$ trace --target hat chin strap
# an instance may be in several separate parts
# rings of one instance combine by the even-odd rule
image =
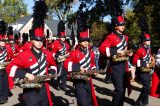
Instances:
[[[37,53],[40,53],[41,49],[42,48],[37,48],[33,45],[32,49],[33,48]]]

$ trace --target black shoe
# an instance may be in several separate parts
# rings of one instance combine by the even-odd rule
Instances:
[[[9,97],[13,96],[13,94],[9,89],[8,95]]]

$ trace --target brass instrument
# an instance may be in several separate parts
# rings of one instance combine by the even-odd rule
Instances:
[[[140,70],[142,72],[150,72],[152,70],[153,66],[150,62],[149,67],[141,67]]]
[[[64,57],[65,58],[61,59],[58,57],[56,58],[58,59],[56,59],[58,63],[65,61],[66,59],[69,55],[69,53],[68,53],[64,55],[60,55]]]
[[[5,69],[6,69],[6,66],[11,62],[2,62],[4,63],[0,63],[0,70]]]
[[[129,57],[127,56],[121,56],[115,55],[113,56],[112,57],[113,62],[128,61],[129,59]]]
[[[51,80],[49,79],[54,78],[58,76],[55,74],[53,75],[45,75],[39,76],[35,76],[34,80],[31,80],[31,81],[26,78],[20,80],[19,82],[19,86],[22,88],[41,88],[46,79],[48,79]],[[48,81],[48,80],[47,80],[47,81]]]
[[[113,63],[114,62],[127,61],[129,60],[129,56],[128,55],[134,51],[132,50],[126,50],[124,51],[125,55],[126,56],[119,56],[121,55],[117,53],[116,55],[112,56]]]
[[[71,79],[77,79],[86,80],[86,81],[90,79],[88,78],[96,75],[94,74],[102,74],[106,73],[106,70],[99,71],[95,70],[88,70],[88,71],[83,73],[79,72],[71,72],[70,75]]]
[[[151,56],[151,63],[149,63],[149,67],[142,67],[140,68],[141,72],[149,72],[154,68],[156,63],[155,56],[153,56],[155,55]]]

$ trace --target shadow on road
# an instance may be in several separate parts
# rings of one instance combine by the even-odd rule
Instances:
[[[74,104],[74,101],[71,102],[73,103],[69,103],[69,101],[61,96],[55,96],[52,92],[51,94],[53,102],[53,105],[56,106],[69,106],[70,104]]]
[[[94,85],[95,89],[98,93],[100,93],[104,95],[112,96],[113,94],[113,90],[108,89],[104,87],[100,87],[96,85]]]
[[[65,93],[65,95],[69,96],[70,97],[75,97],[75,90],[73,86],[71,86],[67,85],[66,87],[68,88]]]
[[[104,82],[105,84],[105,79],[104,79],[97,77],[92,78],[101,82]],[[103,74],[102,73],[102,75],[103,75]]]
[[[135,105],[135,103],[134,99],[132,99],[127,97],[126,96],[124,101],[132,106],[134,103]]]
[[[138,91],[141,92],[141,88],[134,86],[132,86],[132,90]]]
[[[111,106],[111,101],[107,99],[97,97],[97,101],[99,106],[102,106],[106,104],[109,106]]]
[[[101,95],[113,96],[113,92],[115,91],[105,88],[106,87],[100,87],[96,85],[94,85],[95,89],[97,92],[103,94]],[[98,102],[99,106],[105,105],[103,104],[105,103],[110,104],[109,106],[111,105],[111,101],[110,102],[107,98],[105,99],[104,99],[97,97]],[[131,105],[133,105],[135,103],[134,99],[128,98],[130,97],[125,97],[125,102]],[[101,104],[102,104],[103,105],[101,105]]]
[[[12,106],[26,106],[26,105],[23,99],[23,93],[20,93],[18,96],[19,103],[18,103]]]

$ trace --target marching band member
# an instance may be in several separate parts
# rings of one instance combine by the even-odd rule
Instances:
[[[86,28],[86,23],[80,20],[84,20],[83,17],[84,19],[83,14],[85,13],[79,13],[78,16],[78,35],[79,43],[75,50],[71,51],[70,55],[64,63],[64,65],[66,69],[70,74],[70,72],[74,72],[78,71],[82,73],[86,73],[84,72],[90,69],[96,69],[96,66],[94,60],[94,52],[90,49],[89,44],[90,40],[89,35],[89,30],[87,26]],[[76,93],[77,103],[78,106],[98,106],[96,99],[92,82],[92,79],[90,78],[89,77],[87,81],[83,79],[73,79],[73,83],[74,83]]]
[[[8,33],[7,34],[10,46],[10,48],[11,48],[14,55],[14,56],[18,55],[16,54],[19,53],[19,47],[15,42],[13,35],[13,27],[9,26],[8,29]]]
[[[133,65],[135,65],[137,67],[136,72],[137,79],[138,77],[140,81],[141,82],[143,87],[142,88],[141,92],[135,104],[135,106],[145,106],[147,105],[149,100],[150,84],[150,74],[151,68],[150,70],[151,56],[151,47],[150,49],[151,38],[149,34],[148,33],[148,29],[146,20],[143,18],[141,18],[140,22],[139,20],[139,25],[142,31],[141,40],[142,44],[134,54],[133,57]]]
[[[39,76],[46,75],[54,73],[55,70],[56,72],[56,65],[52,55],[50,52],[42,48],[43,44],[44,36],[44,19],[46,16],[46,12],[48,11],[45,1],[39,0],[41,1],[35,1],[34,11],[33,16],[33,23],[32,28],[34,32],[32,33],[31,37],[31,41],[32,45],[31,49],[29,49],[25,51],[19,53],[17,57],[13,60],[11,62],[9,65],[10,69],[10,76],[24,79],[22,78],[27,78],[31,81],[34,80],[35,76]],[[23,97],[25,102],[27,106],[51,106],[53,105],[50,93],[48,82],[45,82],[42,86],[41,88],[24,88],[23,91]],[[47,69],[50,68],[50,70]],[[42,15],[43,12],[43,17]]]
[[[124,35],[123,33],[125,29],[125,21],[122,15],[123,11],[123,10],[120,5],[120,2],[116,0],[111,0],[110,4],[112,8],[112,18],[111,20],[113,28],[111,33],[107,35],[105,39],[101,44],[99,49],[101,53],[102,54],[106,55],[106,57],[110,58],[110,61],[108,66],[111,74],[111,79],[115,89],[114,92],[112,102],[112,106],[123,106],[124,102],[126,88],[128,88],[128,97],[131,92],[130,77],[129,69],[128,65],[129,57],[133,55],[133,52],[129,52],[128,49],[128,36]]]
[[[59,39],[55,40],[51,45],[51,52],[52,52],[54,57],[57,61],[57,64],[58,70],[57,74],[61,74],[60,75],[57,79],[58,86],[63,90],[66,91],[66,87],[67,75],[67,71],[64,69],[63,62],[67,57],[68,56],[70,51],[70,47],[68,43],[64,40],[66,40],[65,35],[66,37],[65,28],[65,23],[62,21],[60,21],[58,25],[58,33]],[[61,79],[62,83],[60,86],[59,83]]]
[[[126,56],[125,52],[127,49],[128,36],[124,35],[123,32],[125,28],[124,26],[125,24],[124,18],[121,16],[117,16],[116,18],[112,18],[112,23],[114,26],[114,31],[108,35],[106,37],[104,41],[100,46],[100,48],[99,49],[102,54],[106,54],[107,57],[111,57],[112,59],[110,61],[110,66],[109,66],[111,70],[111,77],[113,84],[115,88],[113,97],[112,102],[112,106],[123,106],[125,94],[125,90],[127,86],[127,81],[129,80],[126,80],[127,76],[128,68],[128,59],[126,57],[130,56],[133,54],[131,53],[127,55]],[[118,61],[113,61],[113,56],[116,56],[117,53],[119,55],[121,59],[118,59]]]
[[[6,103],[8,99],[9,90],[8,79],[8,74],[6,72],[6,65],[2,65],[6,62],[11,61],[9,60],[14,57],[13,56],[11,49],[8,47],[6,47],[5,38],[5,33],[6,35],[5,29],[6,31],[6,26],[4,21],[0,21],[0,104]]]

